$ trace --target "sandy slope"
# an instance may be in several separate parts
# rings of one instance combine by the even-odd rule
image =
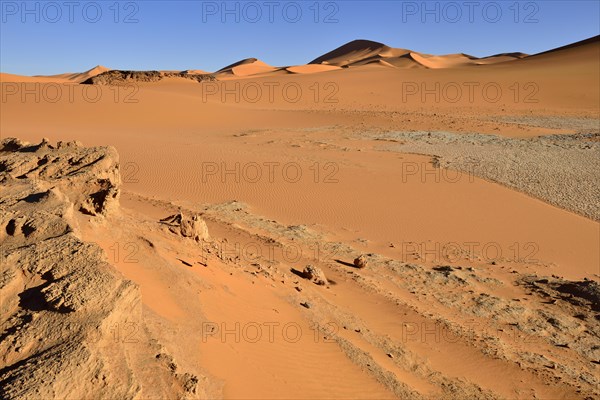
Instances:
[[[369,42],[352,43],[307,65],[278,69],[251,58],[218,71],[218,82],[198,82],[177,78],[120,87],[77,85],[52,102],[42,94],[22,96],[23,82],[38,82],[40,91],[52,79],[73,79],[2,76],[2,137],[14,136],[27,140],[81,140],[87,145],[114,145],[119,152],[123,194],[120,211],[100,222],[80,215],[81,240],[95,242],[110,256],[116,245],[133,244],[136,263],[114,260],[117,270],[140,287],[147,336],[158,340],[183,369],[208,378],[201,383],[209,396],[268,398],[370,397],[523,398],[572,398],[597,395],[597,310],[562,293],[566,281],[599,280],[600,232],[598,222],[483,178],[436,168],[436,154],[407,154],[393,132],[473,132],[519,138],[553,134],[598,133],[599,84],[600,48],[598,39],[531,57],[516,54],[476,60],[464,55],[434,57]],[[225,257],[173,234],[157,221],[182,209],[190,213],[204,213],[213,240],[227,239],[229,255]],[[232,327],[236,324],[295,323],[305,332],[297,343],[283,339],[254,342],[205,333],[210,322]],[[502,88],[503,98],[492,103],[477,88],[472,102],[466,92],[454,103],[442,89],[422,97],[421,90],[473,82],[480,88],[491,83]],[[423,339],[408,327],[447,326],[459,337],[456,341]],[[321,288],[292,273],[314,263],[335,283]],[[230,249],[250,244],[263,249],[261,257],[249,259]],[[360,254],[369,254],[369,267],[360,271],[346,265]],[[280,250],[300,245],[302,257],[291,262]],[[453,258],[442,250],[457,243],[461,251]],[[591,139],[575,138],[583,152]],[[466,250],[469,242],[476,247],[472,255]],[[277,243],[274,256],[265,252]],[[500,249],[502,256],[483,250]],[[296,102],[292,90],[301,91]]]
[[[276,71],[277,68],[269,65],[257,59],[253,58],[249,58],[240,61],[223,68],[214,74],[218,77],[225,77],[229,76],[238,77],[246,77],[244,76],[263,74]]]
[[[31,77],[5,73],[0,73],[0,82],[45,82],[49,83],[53,82],[58,83],[80,83],[94,76],[110,70],[110,69],[99,65],[84,72],[78,73],[68,73],[46,76],[35,76]]]

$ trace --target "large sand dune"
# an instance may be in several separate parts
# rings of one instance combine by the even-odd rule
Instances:
[[[312,61],[311,64],[320,64],[342,66],[355,66],[379,62],[393,65],[402,68],[412,68],[416,66],[435,69],[446,68],[460,67],[472,65],[491,64],[509,61],[526,57],[528,55],[521,53],[500,54],[479,59],[479,58],[463,54],[453,54],[438,56],[420,53],[409,50],[396,48],[392,48],[381,43],[364,40],[356,40],[340,47]]]

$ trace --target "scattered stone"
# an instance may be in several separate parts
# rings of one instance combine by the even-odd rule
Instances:
[[[181,263],[189,267],[192,267],[193,265],[193,264],[182,259],[178,259]]]
[[[303,277],[313,282],[318,285],[325,285],[328,283],[327,279],[325,275],[321,269],[312,265],[307,265],[304,269],[302,273]]]
[[[355,267],[359,268],[360,269],[366,268],[368,264],[368,261],[365,255],[361,255],[355,259],[353,263],[354,263]]]
[[[197,241],[205,241],[209,239],[209,235],[207,226],[203,219],[197,214],[189,216],[181,212],[160,220],[161,223],[168,225],[171,232]]]
[[[304,302],[300,303],[300,305],[308,309],[312,308],[311,307],[311,304],[307,302]]]

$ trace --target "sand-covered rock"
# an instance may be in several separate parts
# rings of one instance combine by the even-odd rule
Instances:
[[[190,238],[197,241],[206,240],[210,238],[207,226],[204,220],[198,215],[189,215],[181,213],[178,213],[165,218],[160,221],[163,224],[167,225],[169,230],[174,233],[182,236],[186,238]]]

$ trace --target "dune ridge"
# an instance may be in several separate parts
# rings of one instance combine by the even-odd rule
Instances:
[[[304,65],[284,66],[280,67],[272,66],[256,58],[246,58],[226,66],[212,73],[217,79],[244,78],[254,76],[264,76],[286,74],[310,74],[333,71],[344,68],[353,68],[370,65],[399,69],[442,69],[472,67],[503,64],[519,60],[535,59],[541,56],[564,52],[581,47],[591,48],[600,42],[600,35],[582,41],[532,55],[519,52],[502,53],[479,58],[464,53],[441,55],[433,55],[400,48],[394,48],[378,42],[367,40],[354,40],[318,57]],[[0,81],[14,82],[42,80],[79,83],[92,83],[98,75],[104,76],[112,70],[99,65],[89,70],[81,73],[69,73],[47,76],[25,77],[13,74],[0,73]],[[159,71],[162,76],[188,77],[194,79],[199,76],[208,76],[212,74],[199,70],[191,69],[182,71]]]
[[[399,48],[393,48],[378,42],[363,40],[355,40],[344,45],[311,61],[310,64],[319,64],[349,67],[364,65],[373,63],[402,68],[415,68],[415,67],[436,69],[462,67],[476,65],[500,63],[523,58],[528,55],[521,53],[506,53],[479,58],[465,54],[454,54],[435,56]]]

